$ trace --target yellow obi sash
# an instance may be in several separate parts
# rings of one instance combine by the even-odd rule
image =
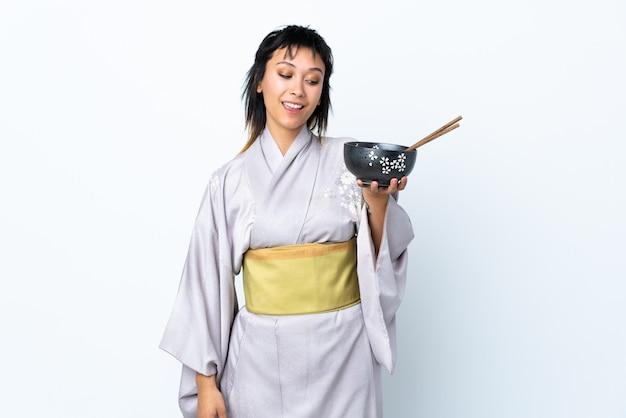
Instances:
[[[318,313],[344,309],[360,303],[360,296],[356,268],[356,238],[344,242],[329,244],[315,243],[249,250],[244,254],[243,267],[243,285],[247,310],[254,313],[270,315],[289,315]]]

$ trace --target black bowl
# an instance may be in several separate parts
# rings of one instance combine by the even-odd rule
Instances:
[[[417,154],[417,150],[405,152],[406,146],[384,143],[362,142],[346,142],[344,145],[344,161],[347,169],[365,184],[369,184],[373,181],[377,181],[380,186],[388,186],[392,178],[400,179],[403,176],[408,176],[414,168]]]

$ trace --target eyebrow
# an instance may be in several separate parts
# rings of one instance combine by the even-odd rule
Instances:
[[[293,63],[286,61],[281,61],[275,64],[277,65],[284,64],[292,67],[295,68],[295,66]],[[324,73],[322,69],[318,67],[312,67],[308,69],[310,70],[308,71],[315,71],[319,72],[323,75]]]

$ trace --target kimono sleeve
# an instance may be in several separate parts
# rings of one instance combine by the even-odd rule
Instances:
[[[213,177],[203,196],[194,226],[176,298],[159,347],[179,360],[183,366],[179,397],[180,406],[184,416],[195,416],[197,389],[195,383],[195,372],[208,376],[216,374],[218,384],[226,360],[231,326],[237,308],[231,252],[223,210],[223,196],[217,184],[219,180]]]
[[[358,256],[357,263],[361,301],[367,333],[374,356],[378,363],[392,373],[395,365],[396,355],[396,314],[404,295],[407,274],[408,252],[408,246],[414,236],[412,225],[409,217],[401,206],[397,202],[395,198],[390,196],[387,207],[381,244],[377,256],[372,242],[366,209],[362,209],[357,239]]]

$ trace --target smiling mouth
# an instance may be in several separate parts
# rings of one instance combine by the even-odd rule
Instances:
[[[303,108],[304,106],[299,104],[287,102],[283,102],[283,105],[288,108],[293,109],[294,109],[298,110]]]

